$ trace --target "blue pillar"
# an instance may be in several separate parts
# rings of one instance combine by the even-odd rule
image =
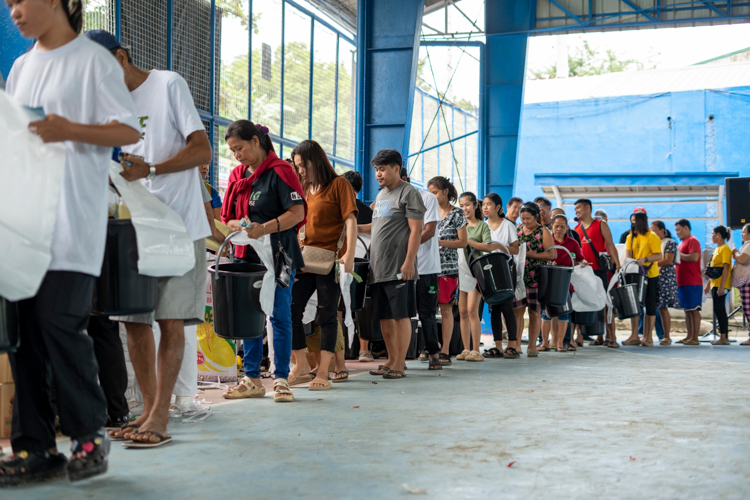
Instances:
[[[479,181],[481,191],[499,193],[505,202],[512,196],[515,177],[526,66],[527,44],[530,30],[533,26],[535,0],[486,0],[485,5],[486,54],[485,65],[486,77],[484,101],[485,105],[484,117],[485,123],[485,169]]]
[[[25,53],[32,44],[32,40],[23,38],[18,30],[10,18],[10,10],[3,2],[0,6],[0,71],[4,80],[7,80],[9,72],[16,58]]]
[[[368,201],[374,200],[379,189],[369,160],[381,149],[397,149],[406,160],[408,152],[422,17],[424,8],[424,0],[358,0],[357,67],[357,104],[355,169],[363,175],[364,183],[363,198]]]

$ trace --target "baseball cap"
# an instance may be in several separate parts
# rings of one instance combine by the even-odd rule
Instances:
[[[633,214],[638,213],[642,213],[646,215],[647,215],[647,211],[646,210],[644,207],[638,206],[633,210]]]
[[[105,30],[91,30],[85,32],[84,35],[91,40],[99,44],[108,50],[112,50],[121,46],[120,42],[114,35],[109,32]]]

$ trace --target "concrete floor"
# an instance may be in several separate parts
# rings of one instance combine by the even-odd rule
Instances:
[[[273,404],[271,397],[213,405],[214,415],[199,424],[173,423],[169,430],[176,442],[157,450],[124,450],[115,442],[108,475],[82,483],[62,482],[1,492],[3,500],[83,497],[125,498],[250,498],[255,499],[326,498],[388,499],[411,496],[402,485],[426,490],[430,498],[474,498],[750,498],[750,486],[745,473],[750,452],[750,406],[746,389],[750,368],[750,349],[735,345],[727,347],[581,348],[577,353],[541,353],[538,359],[490,360],[480,363],[457,362],[441,372],[428,373],[425,364],[410,361],[407,379],[393,381],[361,374],[325,393],[295,389],[295,404]]]

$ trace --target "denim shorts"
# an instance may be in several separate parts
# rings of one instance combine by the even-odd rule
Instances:
[[[546,322],[550,322],[553,318],[551,318],[547,315],[546,310],[542,310],[541,315],[541,319]],[[556,317],[560,320],[558,321],[569,322],[570,320],[570,314],[564,314]]]

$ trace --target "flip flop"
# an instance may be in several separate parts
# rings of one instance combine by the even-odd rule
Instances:
[[[307,383],[311,381],[315,378],[316,374],[312,373],[304,374],[298,376],[294,374],[290,374],[288,380],[288,385],[292,386]]]
[[[369,371],[369,375],[370,374],[374,376],[382,376],[389,372],[390,370],[389,368],[384,365],[379,365],[378,369]]]
[[[538,349],[539,352],[547,352],[552,350],[553,348],[552,349],[548,347],[542,346],[541,345]]]
[[[308,388],[309,391],[326,391],[331,389],[332,385],[331,381],[322,379],[316,378],[310,384]],[[318,384],[323,385],[320,387],[313,387],[313,384]]]
[[[142,442],[134,440],[124,442],[122,445],[124,448],[131,449],[147,449],[159,447],[172,442],[172,437],[163,435],[157,432],[146,430],[148,431],[138,432],[134,435],[146,435],[148,434],[156,437],[160,439],[160,441],[155,443],[153,442]]]
[[[402,371],[390,370],[389,372],[383,375],[384,380],[385,379],[398,379],[405,378],[406,374]]]
[[[332,384],[333,383],[339,383],[348,381],[349,376],[349,372],[345,370],[339,372],[335,371],[333,372],[334,376],[334,377],[339,375],[340,374],[346,374],[346,376],[341,378],[335,378],[331,379]]]
[[[118,437],[113,435],[112,432],[114,432],[125,431],[127,429],[136,429],[136,433],[140,426],[141,425],[136,425],[132,423],[124,424],[117,429],[112,430],[107,432],[111,441],[115,442],[124,441],[130,441],[130,439],[124,437],[125,432],[123,432],[123,436]]]

